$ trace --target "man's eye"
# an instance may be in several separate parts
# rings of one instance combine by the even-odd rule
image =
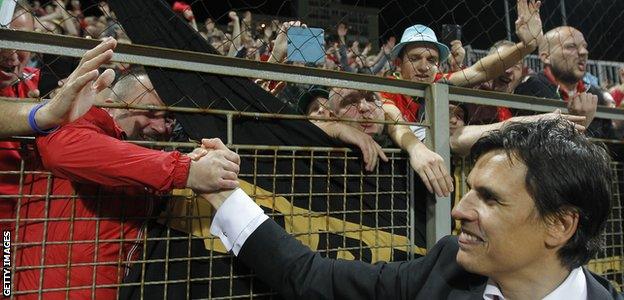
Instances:
[[[498,199],[493,196],[492,194],[488,193],[483,193],[482,195],[482,199],[488,204],[495,204],[499,203]]]

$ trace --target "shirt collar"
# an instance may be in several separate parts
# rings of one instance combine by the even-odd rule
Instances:
[[[587,282],[581,266],[577,268],[572,270],[566,279],[554,290],[547,295],[543,300],[554,300],[558,299],[575,300],[587,300]],[[497,284],[488,278],[488,282],[484,291],[483,299],[488,300],[503,300],[505,299]]]

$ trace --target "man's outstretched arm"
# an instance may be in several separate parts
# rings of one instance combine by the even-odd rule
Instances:
[[[465,156],[469,154],[472,147],[478,140],[489,132],[495,130],[499,130],[511,123],[520,122],[526,123],[529,122],[535,122],[544,119],[562,118],[574,124],[576,129],[580,131],[585,131],[586,127],[583,125],[586,121],[586,117],[566,114],[561,114],[559,109],[554,111],[555,112],[529,116],[519,116],[497,123],[482,125],[467,125],[457,130],[451,135],[450,142],[451,151],[455,154]]]
[[[404,262],[370,264],[359,261],[336,260],[322,257],[291,236],[273,221],[272,222],[241,188],[233,191],[200,195],[217,209],[211,228],[211,233],[220,238],[227,249],[232,252],[246,265],[254,270],[258,277],[287,299],[413,299],[425,283],[427,276],[434,265],[435,256]],[[442,247],[436,247],[430,252],[437,252]]]
[[[69,77],[58,93],[48,102],[37,110],[33,111],[38,103],[18,102],[6,100],[0,100],[0,137],[36,133],[32,125],[44,130],[51,129],[55,127],[75,120],[87,112],[94,102],[96,93],[109,86],[114,78],[114,72],[108,69],[100,75],[97,70],[101,65],[108,62],[112,57],[117,42],[113,39],[107,39],[94,48],[86,52],[79,65]],[[29,123],[29,116],[32,112],[34,119],[34,124]]]
[[[509,47],[485,57],[478,61],[470,67],[458,72],[452,74],[448,80],[452,84],[456,86],[473,87],[499,76],[504,73],[506,69],[515,64],[537,48],[538,40],[543,36],[542,27],[542,22],[540,16],[540,11],[541,1],[529,0],[518,0],[517,4],[518,18],[516,22],[516,33],[520,41],[513,47]]]

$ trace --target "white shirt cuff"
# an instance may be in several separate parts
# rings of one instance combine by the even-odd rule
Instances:
[[[411,125],[410,128],[415,135],[421,142],[425,140],[426,136],[426,127],[418,125]]]
[[[232,251],[237,256],[240,250],[247,239],[268,217],[263,211],[242,189],[238,188],[228,197],[217,211],[212,221],[210,229],[211,234],[218,237],[228,251]]]

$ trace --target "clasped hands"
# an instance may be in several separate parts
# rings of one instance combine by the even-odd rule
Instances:
[[[239,186],[238,177],[240,169],[240,158],[238,154],[227,148],[219,138],[214,138],[210,139],[202,139],[201,146],[195,149],[187,155],[191,158],[191,164],[187,181],[187,187],[192,189],[200,196],[208,200],[216,208],[218,208],[218,199],[225,200],[225,198]]]

